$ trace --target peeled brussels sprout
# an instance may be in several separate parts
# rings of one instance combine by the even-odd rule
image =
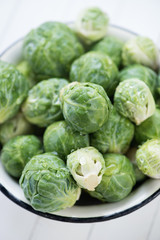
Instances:
[[[32,72],[31,68],[27,61],[24,61],[24,60],[20,62],[16,67],[26,78],[27,79],[29,84],[29,88],[32,88],[36,83],[35,79],[33,78],[35,77],[33,73]]]
[[[91,49],[92,51],[96,51],[108,55],[117,66],[120,66],[121,62],[121,60],[122,48],[124,43],[120,41],[120,40],[115,37],[111,36],[107,36],[94,45]]]
[[[116,108],[119,113],[128,118],[132,121],[138,125],[154,114],[155,110],[155,103],[152,95],[148,87],[144,82],[140,80],[135,78],[132,79],[129,79],[124,81],[119,84],[116,90],[114,97],[114,103]]]
[[[107,14],[97,7],[90,7],[92,8],[83,9],[85,10],[81,11],[77,18],[75,25],[75,30],[77,34],[86,44],[90,44],[104,37],[106,34],[109,21]]]
[[[140,144],[141,144],[147,140],[155,138],[160,138],[160,109],[156,108],[154,115],[153,115],[138,126],[136,126],[135,131],[135,138],[137,143]]]
[[[0,126],[0,141],[3,145],[7,142],[12,138],[19,135],[23,135],[31,133],[33,131],[33,127],[32,126],[24,117],[22,113],[18,113],[15,117],[10,120],[9,120],[1,125]]]
[[[0,62],[0,124],[10,119],[16,115],[19,109],[22,102],[23,102],[27,95],[29,88],[28,83],[24,76],[12,65],[8,63],[1,61]]]
[[[62,119],[63,119],[62,112],[60,108],[59,93],[62,88],[68,84],[67,80],[63,79],[52,78],[54,79],[44,80],[37,84],[29,91],[28,96],[22,107],[22,110],[26,118],[29,122],[39,126],[44,127],[49,125],[55,121]]]
[[[111,105],[110,101],[108,97],[103,88],[99,85],[91,83],[83,83],[73,82],[62,89],[60,93],[60,98],[64,117],[68,123],[73,129],[82,133],[91,133],[96,131],[107,121],[109,112]]]
[[[159,65],[159,51],[158,49],[152,40],[146,37],[140,36],[138,36],[130,40],[125,43],[122,52],[122,57],[123,65],[126,66],[136,63],[142,64],[151,68],[154,70],[158,69]]]
[[[116,66],[109,57],[104,54],[96,52],[88,52],[73,62],[70,73],[70,79],[73,83],[74,81],[83,82],[89,82],[101,85],[106,91],[109,97],[110,96],[114,94],[115,89],[119,82],[118,75],[118,70]]]
[[[27,60],[30,66],[35,74],[43,76],[43,79],[51,77],[67,77],[69,72],[71,63],[82,54],[84,51],[82,46],[76,37],[73,31],[66,25],[62,23],[58,22],[46,22],[37,28],[33,30],[25,37],[23,47],[23,52],[25,60]]]
[[[132,139],[134,135],[134,125],[126,118],[122,116],[117,112],[115,108],[114,108],[110,111],[108,119],[100,129],[96,132],[91,135],[91,145],[97,148],[100,152],[104,153],[108,152],[113,153],[125,153],[128,149],[130,145]]]
[[[1,159],[2,163],[4,166],[6,171],[12,176],[16,178],[19,178],[27,162],[34,156],[38,154],[42,153],[42,146],[40,141],[36,136],[32,135],[28,135],[24,136],[18,136],[11,139],[3,146],[1,154]]]
[[[146,84],[149,88],[152,94],[155,95],[157,83],[157,74],[151,69],[142,65],[138,64],[133,64],[123,69],[119,74],[119,80],[122,81],[132,78],[137,78],[141,80],[146,83]]]
[[[69,155],[67,157],[67,166],[69,169],[73,177],[77,183],[80,187],[91,191],[94,191],[96,186],[97,188],[98,184],[100,184],[103,174],[105,170],[105,165],[104,160],[102,155],[98,150],[93,147],[85,147],[87,148],[82,148],[77,150],[73,152]]]
[[[64,161],[52,153],[46,153],[39,155],[35,156],[28,162],[23,171],[20,181],[21,188],[23,189],[25,196],[30,202],[32,207],[37,210],[44,212],[52,212],[61,210],[68,207],[72,207],[78,199],[80,195],[80,189],[75,182],[72,177],[69,171],[65,165]]]
[[[88,134],[79,134],[81,133],[75,131],[64,121],[60,121],[52,124],[47,128],[44,134],[44,146],[45,152],[54,152],[58,154],[58,156],[62,158],[62,159],[66,159],[67,155],[76,150],[80,148],[81,148],[89,146],[89,138]]]
[[[131,147],[133,148],[130,148],[128,152],[126,154],[127,158],[130,159],[133,165],[134,170],[136,179],[136,182],[140,183],[141,182],[145,180],[146,178],[146,174],[145,176],[139,168],[138,168],[136,160],[136,154],[137,148],[135,147]]]
[[[106,167],[105,172],[102,177],[101,183],[96,187],[95,191],[90,191],[89,193],[91,196],[96,198],[104,202],[116,202],[121,200],[125,198],[131,191],[136,182],[135,175],[132,163],[130,162],[128,158],[123,155],[112,153],[108,154],[104,154],[105,165]]]
[[[140,147],[137,151],[136,154],[136,161],[139,168],[144,174],[152,178],[160,179],[160,139],[152,139],[147,141],[142,145]]]

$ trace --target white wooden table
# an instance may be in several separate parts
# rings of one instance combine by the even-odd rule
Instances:
[[[2,52],[6,47],[19,38],[23,36],[32,28],[37,26],[43,22],[51,20],[64,21],[73,21],[80,9],[89,6],[98,6],[105,10],[109,15],[112,23],[132,30],[140,34],[151,38],[160,46],[160,0],[83,0],[11,0],[0,0],[0,52]],[[59,222],[42,218],[35,215],[21,208],[9,200],[0,192],[0,240],[49,240],[53,239],[58,240],[70,240],[74,239],[79,240],[122,240],[160,240],[160,196],[144,207],[133,213],[115,220],[100,223],[88,224],[75,224]]]

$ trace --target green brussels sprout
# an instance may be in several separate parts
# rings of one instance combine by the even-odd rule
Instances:
[[[100,184],[103,174],[105,170],[105,165],[104,160],[102,155],[98,150],[93,147],[85,147],[87,148],[82,148],[77,150],[73,152],[69,155],[67,157],[67,166],[69,169],[73,177],[77,183],[81,188],[87,189],[91,191],[94,191],[96,186],[97,188],[98,184]]]
[[[146,178],[146,174],[145,176],[139,168],[138,168],[136,160],[136,154],[137,148],[135,147],[131,147],[133,148],[130,148],[128,152],[126,154],[127,158],[130,159],[131,163],[132,162],[135,174],[137,184],[138,183],[139,183],[145,180]]]
[[[0,62],[0,124],[10,119],[16,115],[19,109],[22,102],[23,102],[27,95],[29,88],[28,83],[24,76],[12,65],[8,63],[1,61]]]
[[[22,61],[16,66],[17,70],[19,70],[19,72],[21,72],[26,78],[28,80],[29,88],[32,88],[36,83],[35,79],[33,78],[35,78],[34,74],[33,74],[30,66],[27,61],[24,60]]]
[[[89,146],[89,138],[88,134],[83,135],[78,132],[74,131],[65,121],[60,121],[52,124],[47,128],[44,134],[44,146],[45,152],[56,152],[60,158],[65,159],[66,159],[67,155],[76,150],[80,148],[86,147]]]
[[[33,71],[36,75],[40,74],[43,78],[43,79],[51,77],[67,77],[69,72],[71,63],[78,57],[83,54],[84,50],[82,46],[76,37],[73,31],[66,25],[62,23],[58,22],[46,22],[30,32],[24,39],[23,50],[24,57],[28,62]]]
[[[137,143],[140,144],[141,144],[146,141],[150,139],[156,138],[160,138],[160,109],[156,108],[156,110],[154,114],[149,118],[143,122],[138,126],[135,127],[135,138]]]
[[[129,79],[124,81],[119,84],[116,90],[114,97],[114,103],[116,108],[119,113],[128,118],[132,121],[138,125],[154,114],[155,110],[155,103],[152,95],[148,87],[144,82],[140,80],[135,78],[132,79]]]
[[[157,81],[157,92],[159,96],[160,94],[160,72],[159,70]],[[159,105],[160,105],[160,104],[159,103]]]
[[[119,74],[119,78],[120,82],[131,78],[137,78],[141,80],[146,83],[146,84],[149,88],[152,94],[155,96],[156,89],[157,83],[157,74],[151,69],[142,65],[138,64],[133,64],[123,69]]]
[[[1,159],[2,163],[4,166],[6,171],[12,176],[16,178],[19,178],[27,162],[34,156],[38,154],[42,153],[42,145],[40,141],[36,136],[32,135],[28,135],[24,136],[18,136],[11,139],[3,146],[1,154]]]
[[[59,93],[62,88],[68,84],[67,80],[63,79],[58,79],[55,78],[51,79],[42,81],[37,84],[29,91],[28,96],[22,107],[22,110],[27,120],[32,123],[41,127],[44,127],[49,125],[55,121],[59,120],[63,118],[61,108],[60,109]]]
[[[134,134],[134,125],[126,118],[122,116],[117,112],[115,108],[114,108],[110,111],[108,119],[100,129],[96,132],[91,135],[91,145],[97,148],[100,152],[104,153],[108,152],[113,153],[125,153],[128,149],[133,138]]]
[[[105,165],[106,167],[105,172],[102,177],[100,184],[96,187],[95,191],[88,191],[91,196],[96,198],[104,202],[116,202],[121,200],[125,198],[132,190],[132,189],[136,182],[135,175],[132,163],[130,162],[128,158],[123,155],[113,153],[109,153],[104,155]]]
[[[21,112],[19,112],[15,117],[10,120],[9,120],[1,125],[0,126],[0,141],[3,145],[7,142],[12,138],[16,136],[21,135],[30,134],[32,132],[33,128],[31,124],[26,120]]]
[[[88,52],[73,62],[70,73],[70,79],[73,83],[74,81],[83,82],[89,82],[101,85],[106,91],[108,96],[112,96],[119,82],[118,75],[118,70],[116,66],[109,57],[104,54],[96,52]]]
[[[84,10],[80,12],[75,23],[75,30],[77,34],[86,44],[90,44],[102,38],[106,35],[107,29],[109,23],[109,19],[106,13],[105,13],[100,9],[97,7],[93,7],[85,9]]]
[[[160,179],[160,139],[152,139],[147,141],[142,145],[140,146],[136,153],[136,161],[139,169],[146,175],[152,178]]]
[[[91,83],[85,83],[73,82],[62,89],[60,93],[60,98],[64,117],[68,123],[73,129],[82,133],[91,133],[96,131],[107,121],[111,104],[109,99],[103,88],[99,85]]]
[[[111,36],[107,36],[94,45],[91,49],[92,51],[96,51],[108,55],[117,66],[120,66],[122,59],[121,60],[122,48],[124,43],[115,37]]]
[[[20,180],[20,185],[24,192],[25,196],[30,202],[32,207],[37,210],[44,212],[52,212],[61,210],[68,207],[72,207],[78,199],[81,191],[73,179],[69,171],[65,165],[64,161],[52,153],[46,153],[40,155],[34,156],[26,165],[22,173]]]
[[[122,53],[122,57],[123,65],[126,66],[136,63],[142,64],[151,68],[154,70],[158,69],[159,65],[159,51],[158,49],[152,40],[146,37],[140,36],[138,36],[126,42],[123,47]]]
[[[155,99],[157,108],[160,108],[160,98],[156,98],[158,99]]]

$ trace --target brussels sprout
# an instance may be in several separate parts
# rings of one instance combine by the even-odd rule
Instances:
[[[155,138],[160,138],[160,109],[156,108],[154,115],[153,115],[138,126],[136,126],[135,131],[135,138],[137,143],[140,144],[141,144],[147,140]]]
[[[100,129],[96,132],[91,135],[91,145],[95,147],[100,151],[103,153],[109,152],[114,153],[125,153],[128,149],[132,139],[134,135],[134,125],[126,118],[122,116],[117,112],[115,108],[114,108],[110,111],[108,119]]]
[[[104,160],[102,155],[98,150],[93,147],[85,147],[87,148],[83,148],[79,149],[67,156],[67,166],[69,169],[73,177],[79,186],[85,189],[87,189],[93,192],[100,182],[101,182],[102,176],[105,170],[105,165]]]
[[[20,180],[20,184],[24,192],[25,196],[30,202],[33,208],[40,211],[45,212],[52,212],[61,210],[68,207],[72,207],[78,199],[80,195],[80,189],[75,182],[71,176],[63,161],[52,153],[46,153],[39,155],[35,156],[28,162],[23,171]]]
[[[19,109],[22,102],[23,102],[27,95],[29,88],[28,83],[24,76],[12,65],[8,63],[1,61],[0,62],[0,123],[4,123],[5,121],[10,119],[15,116]]]
[[[160,98],[156,98],[158,99],[155,99],[157,108],[160,108]]]
[[[125,198],[131,191],[136,182],[135,176],[132,163],[130,162],[128,158],[122,155],[113,153],[109,153],[104,155],[105,165],[106,167],[104,175],[102,177],[101,183],[96,187],[95,191],[91,192],[91,190],[89,193],[91,196],[96,198],[104,202],[114,202],[119,201]]]
[[[65,159],[66,159],[67,155],[76,150],[80,148],[81,148],[89,146],[89,138],[88,134],[83,135],[78,132],[76,132],[64,121],[60,121],[52,124],[47,128],[44,134],[44,146],[45,152],[56,152],[60,158]]]
[[[96,84],[90,83],[83,83],[73,82],[62,89],[60,93],[60,98],[64,117],[68,123],[73,129],[82,133],[91,133],[97,131],[107,120],[109,112],[111,105],[110,101],[107,95],[102,87]]]
[[[138,36],[126,42],[123,47],[122,53],[122,57],[123,65],[126,66],[136,63],[142,64],[151,68],[154,70],[158,69],[159,65],[159,53],[158,49],[152,40],[146,37],[140,36]]]
[[[157,91],[160,96],[160,72],[159,70],[157,81]],[[160,104],[159,103],[159,105],[160,105]]]
[[[149,88],[152,94],[155,95],[157,83],[157,75],[154,71],[149,68],[139,64],[134,64],[125,68],[120,72],[119,76],[119,80],[122,81],[132,78],[137,78],[141,80],[146,83],[146,84]]]
[[[34,156],[38,154],[42,153],[42,146],[40,141],[36,136],[32,135],[28,135],[24,136],[18,136],[11,139],[3,146],[1,156],[1,160],[7,172],[12,176],[16,178],[19,178],[27,162]]]
[[[33,74],[30,66],[27,61],[24,61],[24,60],[20,62],[16,67],[19,71],[20,72],[25,76],[28,81],[29,87],[30,88],[32,88],[36,83],[35,79],[33,78],[35,78],[34,74]]]
[[[137,151],[136,154],[136,161],[139,168],[144,174],[152,178],[156,178],[159,179],[160,177],[160,139],[153,139],[149,140],[142,145],[140,147]]]
[[[109,21],[107,14],[97,7],[91,7],[93,8],[88,8],[81,11],[77,18],[75,25],[75,30],[77,34],[86,44],[90,44],[104,37],[106,34]]]
[[[139,183],[145,180],[146,178],[146,174],[145,176],[139,168],[138,168],[136,160],[136,154],[137,148],[135,147],[131,147],[133,148],[130,148],[128,152],[126,154],[127,158],[130,159],[133,165],[134,170],[136,179],[136,182],[140,182]]]
[[[115,37],[111,36],[107,36],[97,43],[91,48],[92,51],[96,51],[108,55],[117,66],[120,66],[121,62],[121,60],[122,48],[124,43],[120,41],[120,40]]]
[[[25,37],[23,47],[23,52],[25,60],[27,60],[34,73],[43,76],[43,79],[51,77],[67,77],[69,72],[71,63],[82,54],[84,51],[82,46],[76,37],[74,33],[69,27],[62,23],[56,22],[46,22],[37,28],[33,30]]]
[[[109,97],[110,96],[114,94],[115,89],[119,82],[118,75],[118,70],[116,66],[109,57],[104,54],[96,52],[88,52],[73,62],[70,73],[70,79],[73,83],[74,81],[83,82],[89,82],[101,85],[106,91]]]
[[[68,84],[67,80],[63,79],[58,79],[55,78],[51,79],[42,81],[34,86],[29,92],[28,97],[24,103],[22,107],[22,110],[27,120],[32,123],[41,127],[44,127],[49,125],[55,121],[62,119],[62,112],[60,108],[59,93],[62,88]]]
[[[120,83],[116,90],[114,98],[114,103],[116,108],[119,113],[128,118],[132,121],[136,123],[136,126],[140,124],[145,120],[154,114],[155,110],[155,103],[152,95],[148,87],[144,82],[140,80],[135,78],[131,79],[129,79],[124,81]]]
[[[32,125],[25,119],[22,113],[18,113],[15,117],[10,120],[9,120],[1,125],[0,126],[0,141],[3,145],[4,144],[9,140],[14,137],[19,135],[23,135],[31,133],[33,129]]]

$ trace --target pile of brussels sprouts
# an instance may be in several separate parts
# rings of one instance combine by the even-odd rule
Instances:
[[[80,197],[84,193],[103,202],[116,202],[125,198],[137,184],[141,184],[147,177],[160,178],[160,110],[158,105],[160,97],[160,77],[158,77],[159,59],[159,52],[153,41],[145,37],[137,36],[127,42],[123,42],[115,37],[107,35],[109,20],[106,14],[97,7],[86,9],[81,12],[72,28],[63,23],[57,22],[46,22],[28,33],[23,42],[23,60],[15,66],[0,60],[0,141],[2,145],[1,161],[5,169],[13,178],[17,179],[25,195],[34,209],[44,212],[52,212],[73,206]]]

